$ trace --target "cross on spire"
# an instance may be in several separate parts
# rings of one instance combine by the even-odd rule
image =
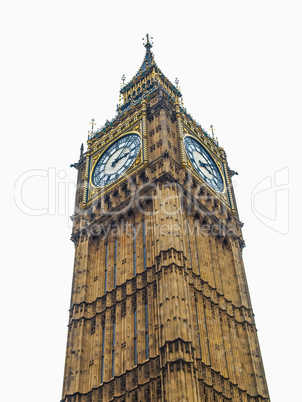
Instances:
[[[126,78],[125,74],[124,73],[121,79],[122,79],[123,87],[126,79]]]

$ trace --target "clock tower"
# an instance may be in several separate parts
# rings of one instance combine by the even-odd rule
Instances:
[[[115,118],[89,135],[86,152],[81,151],[80,159],[74,166],[78,171],[78,182],[73,220],[72,240],[75,245],[75,255],[62,401],[66,402],[153,401],[185,402],[206,401],[270,402],[242,257],[243,239],[231,179],[233,172],[229,169],[224,148],[191,117],[182,105],[179,84],[173,85],[155,63],[151,43],[147,34],[145,57],[139,70],[129,83],[123,85],[120,92],[120,101]]]

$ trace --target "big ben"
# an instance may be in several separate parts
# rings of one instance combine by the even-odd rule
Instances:
[[[229,169],[226,153],[211,134],[205,131],[184,108],[181,100],[182,96],[178,83],[172,84],[156,64],[152,50],[152,44],[147,34],[143,63],[129,83],[123,82],[116,117],[99,129],[92,130],[88,138],[86,153],[82,148],[79,160],[74,166],[78,171],[78,181],[73,221],[72,240],[75,246],[75,255],[62,401],[68,402],[133,401],[205,401],[269,402],[269,396],[242,257],[244,242],[232,182],[233,171]]]

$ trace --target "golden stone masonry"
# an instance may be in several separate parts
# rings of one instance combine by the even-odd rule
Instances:
[[[75,245],[75,255],[62,401],[67,402],[204,401],[270,402],[242,257],[243,239],[231,179],[234,172],[229,169],[225,152],[213,135],[207,133],[184,109],[178,81],[173,85],[158,68],[151,50],[152,46],[148,34],[145,44],[146,52],[141,68],[128,84],[123,81],[116,117],[99,129],[92,129],[87,142],[87,152],[81,151],[80,159],[74,166],[78,171],[78,183],[73,220],[72,240]]]

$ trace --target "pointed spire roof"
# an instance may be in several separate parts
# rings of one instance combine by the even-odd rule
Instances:
[[[124,83],[125,79],[125,76],[122,77],[123,83],[120,92],[122,94],[126,92],[138,82],[152,72],[152,71],[156,73],[162,80],[166,82],[168,86],[172,88],[176,92],[178,96],[181,96],[179,89],[174,86],[162,72],[155,62],[155,59],[151,49],[153,47],[152,38],[149,37],[149,34],[146,34],[146,40],[143,46],[147,49],[141,66],[137,73],[133,77],[127,84]]]
[[[154,56],[151,50],[153,46],[152,41],[153,37],[151,39],[147,33],[144,45],[146,52],[143,61],[139,70],[127,84],[124,83],[126,77],[122,76],[123,83],[119,93],[123,96],[123,103],[118,105],[118,111],[122,112],[130,108],[135,104],[141,101],[144,97],[149,96],[160,86],[167,95],[175,100],[180,98],[181,94],[179,88],[174,86],[162,72],[155,62]]]
[[[141,104],[143,99],[150,99],[156,91],[160,88],[162,94],[166,97],[167,101],[176,102],[181,106],[181,111],[186,114],[187,118],[199,127],[203,134],[215,143],[215,141],[192,117],[180,103],[179,100],[182,96],[179,85],[179,81],[176,77],[175,85],[164,75],[156,63],[152,51],[153,44],[150,39],[148,33],[146,36],[146,41],[144,44],[146,51],[142,64],[139,70],[127,84],[125,84],[126,77],[123,74],[120,92],[120,100],[117,106],[117,115],[109,123],[108,119],[105,124],[94,132],[92,130],[88,137],[88,142],[99,138],[118,124],[119,124],[121,116],[130,111],[138,105]]]
[[[156,65],[153,54],[151,50],[152,46],[153,46],[149,39],[149,34],[147,34],[146,37],[146,42],[144,45],[144,46],[146,49],[146,53],[142,64],[137,74],[135,75],[137,76],[143,72],[147,71],[150,66],[154,66]]]

